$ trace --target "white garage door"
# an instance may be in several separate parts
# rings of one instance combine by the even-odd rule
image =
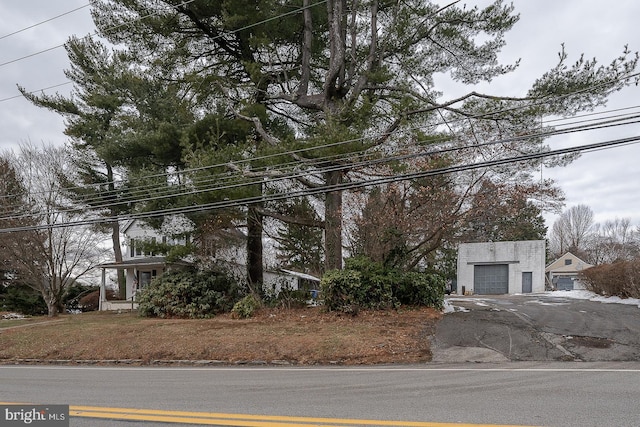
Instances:
[[[497,264],[493,265],[478,265],[474,266],[474,293],[482,295],[493,294],[507,294],[509,289],[508,278],[508,264]]]

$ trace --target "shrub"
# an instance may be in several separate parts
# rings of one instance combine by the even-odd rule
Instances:
[[[48,312],[46,304],[40,293],[25,285],[19,285],[13,284],[4,288],[4,292],[0,295],[0,311],[14,311],[26,315],[42,315]],[[0,289],[4,286],[0,284]]]
[[[446,286],[446,280],[443,276],[433,273],[408,272],[400,276],[394,292],[394,297],[400,304],[428,306],[440,309],[443,307],[444,298]]]
[[[288,280],[283,280],[278,283],[273,283],[269,289],[265,289],[265,293],[262,300],[264,304],[270,307],[286,308],[286,309],[306,307],[307,302],[310,298],[310,292],[302,289],[298,290],[294,289]]]
[[[640,298],[640,259],[636,259],[631,261],[622,261],[611,264],[605,264],[592,267],[582,272],[580,278],[585,284],[586,288],[598,294],[606,296],[618,296],[622,298]]]
[[[84,312],[91,311],[95,311],[99,309],[100,290],[98,289],[80,297],[75,306],[75,309],[78,309]],[[119,295],[118,292],[112,289],[106,289],[106,299],[110,301],[119,299]],[[66,305],[68,309],[74,309],[73,306]]]
[[[230,311],[238,300],[244,296],[246,290],[234,278],[222,271],[213,270],[205,271],[197,271],[193,269],[168,271],[158,278],[154,279],[150,284],[137,293],[139,312],[142,316],[156,317],[203,318],[211,317],[218,313]]]
[[[437,308],[442,308],[445,290],[445,279],[440,275],[433,273],[403,272],[393,269],[386,268],[380,263],[374,262],[364,257],[358,257],[347,260],[344,270],[336,270],[328,272],[323,278],[321,284],[325,305],[330,312],[334,310],[353,313],[357,313],[360,308],[379,309],[389,308],[401,304],[431,306]]]
[[[251,317],[254,313],[260,306],[260,301],[258,297],[253,294],[248,294],[234,305],[232,311],[233,314],[240,318],[247,318]]]

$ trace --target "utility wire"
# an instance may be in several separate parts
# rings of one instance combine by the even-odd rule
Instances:
[[[59,18],[70,14],[90,6],[90,4],[84,5],[64,13],[57,15],[53,17],[37,23],[21,29],[7,34],[2,36],[0,36],[0,40],[7,38],[33,28],[52,21]]]
[[[378,178],[364,181],[353,181],[332,185],[324,185],[292,192],[283,192],[198,205],[194,206],[163,209],[154,211],[135,214],[81,220],[55,224],[5,228],[0,229],[0,233],[42,230],[91,225],[120,221],[158,217],[168,215],[191,213],[235,207],[239,207],[260,202],[266,202],[307,196],[374,186],[459,172],[533,160],[546,157],[563,155],[578,152],[586,152],[619,146],[640,143],[640,136],[627,138],[577,146],[536,153],[461,165]]]
[[[32,91],[28,92],[30,94],[34,94],[39,92],[43,92],[46,90],[68,85],[74,83],[70,81],[50,86]],[[21,94],[17,95],[1,99],[0,98],[0,102],[2,102],[25,97]]]
[[[311,151],[316,151],[340,146],[340,145],[360,142],[364,142],[369,139],[378,138],[376,136],[358,138],[310,147],[305,147],[295,150],[290,150],[272,154],[244,159],[240,159],[222,163],[193,168],[184,169],[173,172],[164,172],[138,177],[139,180],[152,180],[157,178],[167,180],[174,175],[182,175],[211,169],[224,167],[231,163],[241,168],[244,163],[248,163],[260,161],[268,161],[273,158],[295,155],[299,155]],[[587,117],[638,108],[640,108],[640,106],[623,108],[595,113],[591,113],[567,118],[548,120],[546,123],[562,121],[566,122],[555,126],[568,126],[576,123],[595,122],[596,119],[580,121],[576,121],[575,118]],[[117,186],[123,184],[126,180],[115,180],[113,181],[87,185],[79,187],[72,187],[64,189],[69,191],[94,187],[94,188],[99,189],[109,185]],[[339,154],[334,157],[327,156],[315,159],[315,164],[326,161],[340,161]],[[607,119],[612,119],[616,118],[628,120],[637,116],[631,115],[618,114],[607,117]],[[433,138],[428,141],[433,144],[451,139],[450,135],[439,138]],[[148,189],[152,189],[156,186],[153,184],[147,187],[143,186],[137,186],[136,191],[144,192]],[[422,129],[425,127],[432,127],[434,128],[444,123],[435,123],[408,130]],[[351,156],[357,154],[362,156],[363,151],[357,152],[351,151],[343,155]],[[524,135],[532,138],[542,136],[539,134]],[[268,167],[262,169],[254,170],[252,172],[266,171]],[[0,196],[0,199],[13,197],[13,195]],[[303,165],[313,166],[314,162],[310,161]],[[295,161],[290,164],[296,165],[300,165],[300,162]],[[499,110],[487,114],[500,114]],[[276,166],[281,167],[288,165],[280,163]],[[210,179],[217,179],[216,175]],[[424,142],[426,141],[416,141],[416,143]],[[119,192],[120,188],[114,191]],[[594,126],[598,124],[597,121]],[[598,122],[601,124],[605,122]]]
[[[294,14],[298,13],[306,9],[314,7],[321,4],[326,3],[327,0],[321,0],[308,6],[304,6],[289,12],[283,13],[252,24],[250,24],[240,28],[226,32],[226,34],[232,34],[282,18]],[[65,43],[47,48],[15,59],[0,63],[0,67],[1,67],[27,59],[62,47],[66,44]],[[131,21],[104,29],[103,32],[109,32],[124,26],[129,25],[133,22],[141,21],[147,18],[158,15],[162,11],[157,11],[137,18]],[[196,0],[186,0],[179,4],[174,6],[167,5],[172,9],[176,9],[188,5]],[[86,37],[91,37],[99,35],[97,30]],[[222,37],[222,34],[211,38],[214,39]]]
[[[151,189],[143,192],[147,197],[140,197],[130,194],[126,197],[119,197],[115,202],[111,196],[97,197],[85,203],[92,203],[91,210],[105,209],[115,206],[154,201],[189,195],[194,195],[238,188],[252,185],[268,183],[272,184],[309,176],[309,171],[292,170],[288,172],[285,171],[266,180],[262,177],[250,180],[240,175],[233,176],[227,181],[219,179],[215,179],[181,185],[165,187],[158,187],[161,191],[153,193]],[[451,147],[443,149],[376,158],[368,159],[364,157],[357,163],[352,158],[348,164],[338,164],[326,166],[312,173],[316,174],[343,170],[360,169],[382,164],[431,156],[465,150],[471,148],[475,149],[492,145],[516,142],[534,137],[544,137],[595,129],[583,125],[572,129],[558,130],[483,143],[472,147]],[[75,213],[85,211],[84,207],[61,209],[57,213]],[[30,217],[29,213],[21,215],[6,216],[0,219],[18,219]],[[618,124],[600,124],[598,128],[610,127]],[[208,187],[204,185],[211,182],[216,185]],[[14,209],[18,209],[21,205],[16,205]],[[96,204],[102,201],[102,205]]]
[[[0,68],[1,67],[24,60],[59,48],[64,47],[65,43],[57,45],[29,54],[25,55],[21,57],[10,60],[0,64]],[[136,19],[134,22],[137,21],[142,20],[160,13],[161,12],[157,11]],[[122,26],[130,24],[129,22],[122,24],[107,29],[104,31],[110,31],[118,28]],[[184,6],[196,0],[188,0],[174,7]],[[86,37],[92,37],[98,35],[97,31],[92,32]]]
[[[279,17],[273,17],[255,24],[247,26],[233,31],[240,31],[244,29],[249,28],[253,26],[261,24],[270,20],[276,19]],[[283,14],[278,16],[285,16],[290,14],[297,13],[303,9],[299,9]],[[191,1],[184,2],[177,6],[175,6],[176,8],[187,4],[195,0],[189,0]],[[626,79],[639,75],[637,74],[632,75],[621,77],[621,79]],[[280,156],[287,155],[287,153],[278,153],[273,156]],[[153,14],[149,14],[139,18],[140,20],[145,18],[148,16],[152,16]],[[317,150],[319,147],[312,147],[308,150]],[[307,7],[312,7],[325,1],[322,1],[315,4]],[[255,161],[255,159],[248,159],[245,161]],[[116,26],[111,29],[118,28],[120,26]],[[493,113],[486,113],[489,114],[496,114],[495,112]],[[160,12],[155,12],[155,15]],[[520,106],[516,108],[521,108]],[[214,165],[210,167],[215,167]]]
[[[317,167],[329,162],[337,164],[322,167],[313,171],[299,170],[300,162],[281,163],[252,171],[256,175],[271,170],[271,181],[282,181],[331,171],[364,168],[380,164],[394,162],[432,155],[443,154],[472,148],[476,149],[493,145],[511,143],[536,138],[546,138],[558,135],[637,123],[640,115],[630,116],[609,116],[604,120],[592,123],[561,129],[552,129],[530,134],[467,146],[459,146],[413,153],[388,156],[381,158],[374,152],[367,153],[363,151],[346,153],[318,158],[302,165],[306,167]],[[160,185],[155,183],[144,186],[137,186],[124,197],[120,196],[115,204],[111,199],[123,192],[119,188],[112,191],[107,190],[98,195],[91,195],[84,199],[77,200],[78,203],[86,203],[92,205],[92,209],[106,208],[110,206],[144,202],[169,198],[181,195],[191,195],[222,190],[226,190],[259,183],[263,180],[264,176],[256,176],[250,180],[240,172],[234,173],[227,173],[215,174],[200,180],[191,179],[186,185]],[[205,167],[207,168],[223,167],[229,163],[224,163]],[[194,170],[183,170],[176,173],[187,175]],[[165,177],[171,175],[163,173],[153,177]],[[0,198],[13,198],[17,195],[5,195]],[[311,147],[304,150],[316,150],[323,147]],[[339,164],[343,160],[348,159],[348,164]],[[286,156],[290,152],[285,152],[276,156]],[[77,187],[58,190],[70,191]],[[438,142],[431,139],[430,144]],[[421,140],[413,143],[418,145]],[[586,121],[576,121],[581,124]],[[101,205],[94,205],[103,201]],[[636,121],[629,122],[632,118]]]
[[[318,170],[300,170],[300,161],[276,164],[272,166],[254,170],[255,174],[270,172],[270,181],[282,181],[339,170],[360,169],[382,164],[471,149],[477,149],[494,145],[518,142],[534,138],[546,138],[558,135],[637,123],[640,115],[617,118],[608,117],[606,121],[602,121],[561,129],[552,129],[511,138],[506,138],[468,146],[458,146],[424,150],[379,158],[379,153],[362,151],[322,157],[302,165],[306,167],[318,167]],[[137,186],[123,197],[122,189],[106,190],[97,195],[90,195],[83,199],[79,199],[76,203],[87,203],[93,209],[107,208],[111,206],[145,202],[187,195],[193,195],[222,190],[227,190],[263,182],[264,176],[245,177],[241,172],[216,174],[202,179],[190,179],[187,184],[177,185],[159,185],[155,183],[144,186]],[[16,199],[18,195],[3,195],[0,199]],[[71,191],[77,187],[58,189],[58,191]],[[180,175],[189,175],[188,170],[180,171]],[[213,167],[224,167],[227,163],[210,166]],[[348,159],[348,163],[340,165],[340,162]],[[83,210],[79,208],[68,210],[73,211]],[[163,174],[156,177],[164,177],[168,175]],[[29,193],[33,196],[41,193]],[[111,200],[117,196],[117,202]],[[421,143],[417,140],[413,145]],[[6,210],[12,208],[5,205]],[[13,205],[16,209],[20,205]],[[632,118],[636,121],[629,122]],[[406,148],[418,148],[414,146]]]

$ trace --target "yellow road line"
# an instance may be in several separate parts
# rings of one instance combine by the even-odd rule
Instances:
[[[70,417],[77,417],[103,419],[138,421],[151,421],[169,423],[175,423],[199,425],[210,425],[244,427],[326,427],[371,426],[420,427],[527,427],[525,426],[512,426],[488,424],[445,423],[431,422],[377,420],[330,418],[282,416],[204,412],[177,411],[146,409],[86,406],[70,405],[69,410]],[[0,402],[0,404],[12,404],[5,402]]]

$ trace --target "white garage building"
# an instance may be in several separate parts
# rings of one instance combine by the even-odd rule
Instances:
[[[535,241],[523,241],[464,243],[459,245],[457,267],[457,294],[504,294],[542,292],[545,290],[545,241],[540,239]]]

